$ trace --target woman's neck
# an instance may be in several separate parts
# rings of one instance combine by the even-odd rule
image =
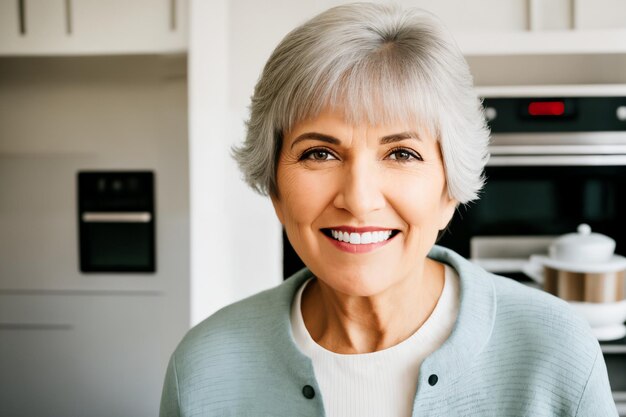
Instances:
[[[442,264],[427,258],[422,269],[404,279],[382,293],[366,297],[354,296],[338,293],[319,279],[311,281],[302,295],[301,307],[304,323],[311,336],[318,344],[326,349],[337,353],[346,354],[368,353],[385,349],[404,341],[419,329],[433,311],[442,292],[445,278],[445,270]]]

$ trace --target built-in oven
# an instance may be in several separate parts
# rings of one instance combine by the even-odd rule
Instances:
[[[460,208],[439,243],[456,251],[491,271],[533,285],[521,270],[531,254],[547,253],[549,245],[556,236],[576,231],[578,224],[588,223],[593,231],[608,235],[616,240],[616,254],[626,255],[626,88],[602,88],[582,88],[575,89],[541,88],[491,91],[483,95],[486,114],[492,133],[490,152],[491,156],[486,168],[487,182],[479,200],[468,207]],[[601,343],[615,399],[621,415],[626,416],[626,339]]]

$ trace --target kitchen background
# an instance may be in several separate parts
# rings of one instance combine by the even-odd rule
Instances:
[[[168,357],[186,330],[224,305],[280,283],[283,273],[282,232],[268,199],[256,195],[243,184],[228,149],[242,140],[249,98],[259,74],[272,49],[289,30],[320,11],[343,2],[328,0],[106,0],[0,0],[0,281],[0,416],[156,416]],[[626,91],[626,2],[619,0],[405,0],[397,3],[423,7],[439,15],[453,32],[471,67],[478,87],[486,95],[553,85],[599,91]],[[154,173],[155,272],[81,272],[79,256],[79,224],[86,227],[78,201],[78,171],[150,171]],[[626,395],[614,387],[616,400],[626,401]],[[613,351],[626,354],[626,349],[613,344]]]

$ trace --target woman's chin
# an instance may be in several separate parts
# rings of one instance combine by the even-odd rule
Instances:
[[[385,292],[388,289],[395,283],[382,279],[380,275],[373,275],[371,271],[367,273],[348,276],[341,276],[341,281],[322,279],[318,278],[324,285],[337,292],[345,295],[363,297],[370,297],[378,295]]]

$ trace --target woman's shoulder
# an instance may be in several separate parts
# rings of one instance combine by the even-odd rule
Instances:
[[[477,359],[476,368],[483,378],[500,381],[491,389],[491,396],[502,401],[510,401],[528,411],[528,415],[537,415],[539,410],[544,411],[551,408],[563,415],[586,415],[589,404],[596,404],[596,415],[614,415],[606,368],[599,343],[593,334],[589,323],[573,309],[569,303],[540,289],[533,288],[511,279],[487,273],[492,281],[496,302],[495,317],[490,335]],[[515,399],[508,396],[513,391],[517,393]]]

